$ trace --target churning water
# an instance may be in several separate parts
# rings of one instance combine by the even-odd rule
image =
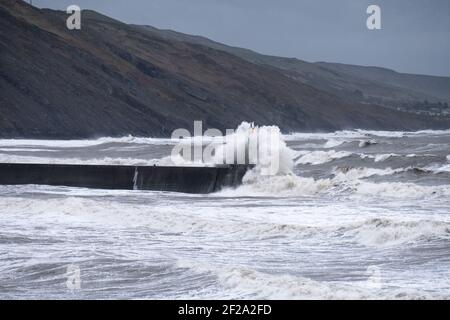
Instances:
[[[153,299],[174,298],[360,299],[369,298],[381,299],[450,298],[450,131],[396,132],[343,131],[329,134],[292,134],[283,137],[291,149],[295,165],[292,173],[275,176],[262,176],[249,172],[240,188],[207,195],[193,195],[165,192],[96,190],[66,187],[34,186],[0,186],[0,298],[95,298],[149,298]],[[145,164],[164,163],[175,143],[167,139],[125,137],[70,141],[0,140],[0,162],[15,162]],[[80,277],[75,286],[69,281],[75,275]]]

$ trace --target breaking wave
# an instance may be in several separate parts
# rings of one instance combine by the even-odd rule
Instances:
[[[428,242],[433,238],[446,239],[450,239],[450,222],[429,220],[409,221],[397,221],[389,219],[379,218],[374,218],[352,226],[342,228],[343,235],[350,238],[359,243],[368,246],[388,246],[399,245],[410,242],[422,240]]]
[[[244,177],[243,185],[234,190],[227,189],[219,193],[224,195],[247,196],[279,196],[288,197],[309,196],[321,193],[333,195],[343,194],[344,195],[355,195],[390,198],[398,198],[402,199],[445,196],[450,196],[450,185],[425,186],[406,182],[381,182],[377,183],[368,181],[363,179],[371,177],[390,175],[411,170],[411,168],[404,168],[396,169],[355,168],[340,170],[336,169],[332,178],[324,179],[316,179],[309,177],[303,177],[293,174],[270,176],[261,176],[250,170]]]
[[[342,195],[351,195],[365,197],[398,198],[402,199],[450,196],[450,185],[421,185],[411,182],[374,182],[366,179],[375,176],[387,176],[410,171],[414,173],[432,172],[426,168],[420,168],[410,167],[393,169],[388,167],[383,169],[360,167],[355,168],[347,167],[334,169],[329,178],[315,178],[298,176],[288,167],[278,175],[261,175],[258,170],[251,170],[244,176],[243,185],[234,190],[224,190],[219,193],[223,195],[246,196],[277,196],[288,197],[309,196],[317,194]],[[331,162],[335,160],[357,155],[361,158],[373,158],[375,163],[382,162],[393,157],[400,157],[401,155],[392,153],[382,154],[359,154],[346,151],[325,150],[309,151],[305,150],[295,151],[283,145],[283,157],[295,159],[295,165],[319,165]],[[377,132],[378,136],[400,136],[400,133]],[[364,131],[352,131],[351,135],[362,134],[374,134],[374,132]],[[325,144],[338,145],[337,140],[331,139]],[[439,168],[439,170],[447,170],[447,165]],[[346,136],[351,133],[345,132]]]
[[[344,158],[349,156],[353,154],[352,153],[345,151],[337,151],[332,150],[328,151],[313,151],[306,154],[300,157],[296,162],[296,164],[307,164],[316,165],[326,163],[336,159]]]
[[[365,130],[360,129],[356,130],[345,130],[328,133],[291,133],[284,136],[287,141],[294,140],[300,140],[323,139],[333,139],[340,138],[361,139],[373,137],[390,138],[400,138],[410,136],[433,135],[446,135],[450,134],[450,129],[446,130],[433,130],[409,131],[383,131]]]
[[[374,160],[374,162],[381,162],[386,160],[392,157],[398,156],[398,155],[391,153],[389,154],[381,154],[375,155]]]
[[[425,168],[427,170],[429,170],[435,173],[450,173],[450,155],[446,157],[447,163],[443,164],[440,164],[438,163],[430,165]]]
[[[0,139],[0,147],[21,146],[30,146],[64,148],[73,148],[86,147],[112,143],[129,143],[140,144],[163,145],[172,145],[179,141],[175,139],[163,138],[135,137],[130,135],[129,136],[119,137],[104,137],[96,139],[70,140],[61,140],[27,139]]]
[[[330,148],[334,148],[343,144],[347,141],[343,140],[329,139],[324,145],[323,147],[328,149]]]
[[[221,293],[218,298],[227,299],[233,298],[244,299],[278,299],[287,300],[294,299],[315,300],[319,299],[334,300],[359,299],[430,299],[434,297],[425,291],[414,289],[403,288],[393,289],[387,294],[380,295],[384,285],[382,278],[375,286],[369,270],[361,272],[362,280],[351,283],[337,283],[322,281],[318,281],[298,275],[283,273],[271,273],[259,271],[247,266],[237,266],[233,267],[221,266],[216,266],[192,260],[180,259],[177,264],[178,267],[190,270],[198,274],[213,274],[217,278],[219,289]]]

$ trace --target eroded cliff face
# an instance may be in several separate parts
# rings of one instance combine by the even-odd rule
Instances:
[[[250,62],[227,52],[196,44],[165,38],[90,11],[82,12],[82,30],[72,32],[66,28],[66,14],[62,12],[36,9],[21,1],[5,0],[0,3],[0,137],[66,138],[127,135],[152,136],[168,136],[176,128],[192,128],[194,120],[204,120],[204,127],[234,128],[244,120],[277,125],[284,131],[326,131],[355,128],[412,130],[427,128],[450,128],[450,119],[441,117],[428,117],[394,111],[379,106],[354,103],[291,78],[280,69]]]

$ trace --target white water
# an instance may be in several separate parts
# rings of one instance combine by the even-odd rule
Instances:
[[[288,144],[281,143],[282,170],[275,176],[266,176],[258,169],[248,172],[242,186],[206,196],[159,192],[107,190],[41,186],[0,186],[0,298],[182,298],[347,299],[409,299],[450,298],[450,175],[446,169],[450,161],[450,132],[376,132],[359,130],[324,134],[291,134],[284,137]],[[169,155],[176,142],[165,139],[124,137],[74,141],[0,140],[0,161],[23,162],[125,164],[174,164]],[[81,289],[73,291],[66,287],[66,270],[69,265],[79,266],[81,274]],[[180,165],[193,164],[181,158],[175,161]],[[361,140],[378,142],[360,147]],[[241,141],[248,141],[247,131],[243,132]]]

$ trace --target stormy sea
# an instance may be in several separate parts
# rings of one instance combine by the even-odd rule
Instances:
[[[294,133],[282,136],[293,165],[289,171],[271,177],[248,172],[241,186],[205,195],[197,195],[169,192],[102,190],[55,186],[29,185],[0,185],[0,299],[7,299],[295,299],[450,299],[450,131],[390,132],[354,130],[329,133]],[[0,162],[27,163],[59,163],[164,165],[174,146],[174,141],[167,139],[128,137],[91,140],[0,140]]]

